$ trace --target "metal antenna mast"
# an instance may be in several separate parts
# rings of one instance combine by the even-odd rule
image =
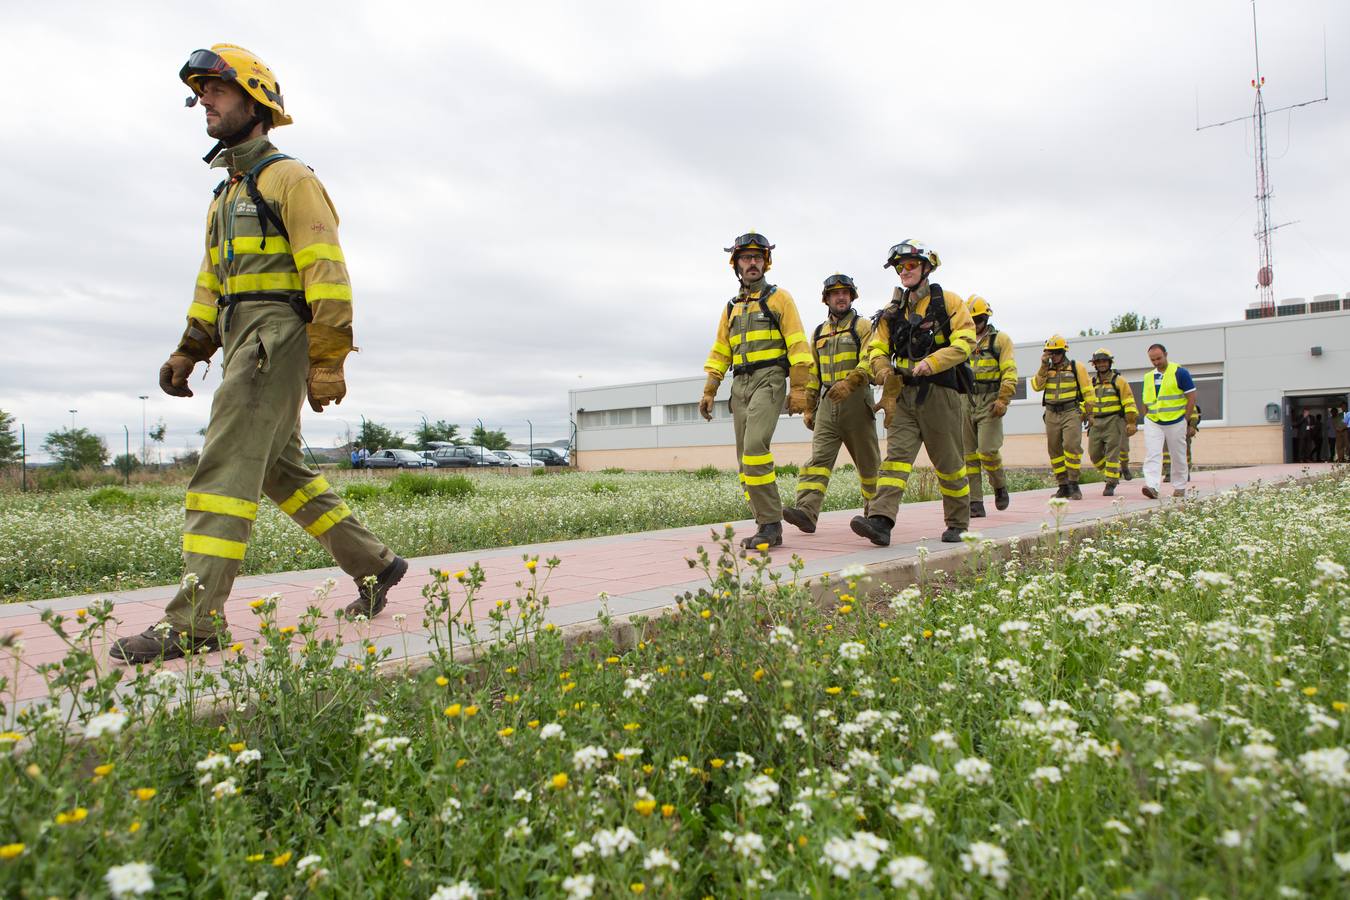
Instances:
[[[1274,231],[1294,222],[1287,222],[1272,226],[1270,210],[1271,189],[1269,175],[1266,118],[1270,114],[1328,101],[1325,38],[1324,34],[1324,94],[1322,98],[1300,102],[1271,110],[1265,108],[1263,97],[1264,77],[1260,72],[1259,45],[1256,15],[1256,0],[1251,0],[1252,11],[1255,76],[1250,82],[1255,92],[1254,112],[1249,115],[1200,126],[1197,109],[1197,131],[1218,127],[1239,122],[1253,121],[1256,140],[1256,198],[1258,202],[1258,216],[1255,234],[1258,244],[1259,262],[1257,276],[1261,317],[1275,316],[1271,236]]]

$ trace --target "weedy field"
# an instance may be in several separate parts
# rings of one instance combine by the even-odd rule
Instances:
[[[446,651],[467,602],[481,587],[481,572],[445,573],[427,589],[425,619],[439,646],[426,672],[378,677],[381,653],[340,666],[336,639],[316,640],[313,619],[278,629],[271,598],[256,603],[265,638],[228,649],[223,672],[134,672],[115,699],[116,672],[81,689],[89,638],[110,629],[108,605],[51,624],[70,633],[70,656],[46,670],[52,703],[23,711],[18,730],[0,736],[0,892],[6,896],[113,895],[507,897],[523,896],[1306,897],[1344,896],[1350,877],[1350,719],[1346,709],[1350,656],[1350,547],[1332,523],[1350,521],[1350,481],[1341,476],[1303,486],[1235,492],[1111,527],[1073,548],[1047,532],[1043,552],[998,563],[977,554],[962,577],[872,596],[860,570],[839,572],[823,607],[794,579],[734,553],[728,535],[716,535],[699,561],[709,585],[643,630],[637,647],[622,651],[607,637],[569,649],[547,622],[548,561],[524,560],[521,597],[469,631],[476,660],[457,664]]]
[[[358,517],[405,557],[718,523],[749,516],[734,475],[709,468],[696,473],[563,473],[537,477],[404,473],[393,477],[340,471],[326,475]],[[51,493],[0,493],[0,603],[176,583],[182,574],[183,485],[148,485],[129,488],[107,487]],[[243,566],[244,575],[331,566],[333,560],[272,504],[264,501],[260,508]],[[835,473],[825,503],[826,510],[862,508],[862,499],[856,473],[851,467]],[[932,470],[920,470],[910,482],[906,501],[930,500],[939,496]],[[1050,483],[1043,476],[1028,472],[1010,473],[1010,489],[1024,490]],[[787,466],[778,481],[786,503],[795,497],[796,469]]]

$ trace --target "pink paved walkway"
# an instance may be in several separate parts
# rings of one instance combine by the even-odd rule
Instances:
[[[549,619],[561,626],[595,619],[602,606],[598,596],[605,591],[613,615],[656,611],[671,604],[674,595],[697,585],[700,581],[686,563],[700,544],[709,546],[709,525],[661,531],[416,558],[403,582],[392,592],[387,610],[375,622],[343,624],[344,652],[357,655],[365,638],[392,649],[394,658],[423,656],[429,647],[422,629],[422,588],[430,582],[432,568],[456,572],[478,561],[487,575],[485,590],[472,612],[480,620],[495,601],[518,597],[516,582],[526,577],[522,554],[561,558],[562,563],[548,582]],[[872,566],[914,556],[922,542],[935,554],[951,547],[936,541],[942,529],[940,501],[903,505],[889,548],[877,548],[852,533],[847,524],[856,511],[825,513],[815,534],[805,535],[785,525],[785,545],[774,552],[776,568],[786,568],[793,553],[803,559],[807,577],[855,564]],[[46,695],[36,666],[63,658],[63,644],[39,618],[44,607],[65,613],[105,597],[114,600],[122,632],[138,631],[158,621],[173,585],[112,594],[98,594],[0,606],[0,635],[16,634],[24,643],[10,699],[22,705]],[[338,578],[338,587],[320,605],[327,614],[355,598],[355,587],[338,569],[322,569],[240,578],[225,608],[234,639],[249,644],[260,635],[248,602],[265,594],[280,594],[279,625],[293,624],[314,601],[313,590],[330,576]],[[999,513],[987,499],[989,518],[972,521],[972,528],[987,537],[1003,538],[1038,532],[1043,522],[1054,522],[1046,502],[1053,490],[1016,493],[1008,510]],[[1191,483],[1194,494],[1206,495],[1240,486],[1330,471],[1330,464],[1262,466],[1199,472]],[[1084,487],[1084,501],[1073,503],[1062,521],[1069,523],[1118,515],[1158,505],[1140,495],[1141,480],[1122,483],[1117,498],[1102,498],[1100,483]],[[95,651],[100,667],[112,665],[103,642]],[[738,535],[750,534],[751,522],[735,522]],[[336,622],[321,630],[322,635],[338,634]],[[165,667],[182,669],[181,659]]]

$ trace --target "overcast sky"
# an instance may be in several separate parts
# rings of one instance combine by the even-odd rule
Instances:
[[[194,376],[195,399],[169,398],[157,389],[157,370],[178,339],[202,252],[204,212],[217,178],[199,159],[212,143],[176,74],[191,50],[224,40],[251,48],[275,69],[295,124],[272,133],[278,146],[315,168],[336,204],[354,289],[357,353],[347,360],[348,398],[322,415],[304,411],[304,433],[313,446],[329,446],[364,416],[408,432],[422,416],[505,429],[514,439],[566,437],[568,388],[700,374],[718,314],[736,286],[722,250],[737,233],[759,229],[778,245],[770,279],[794,294],[808,326],[821,318],[820,282],[836,270],[854,275],[867,313],[885,303],[895,277],[882,267],[889,244],[914,236],[939,249],[945,288],[988,298],[998,324],[1019,341],[1099,327],[1127,308],[1162,317],[1165,326],[1235,320],[1257,295],[1252,129],[1241,124],[1196,133],[1196,115],[1211,122],[1252,112],[1251,5],[1243,0],[1079,2],[818,3],[328,3],[229,7],[176,3],[2,3],[0,268],[0,406],[27,425],[30,447],[73,418],[120,450],[124,423],[138,446],[144,393],[149,421],[166,420],[171,450],[197,441],[220,370]],[[1322,96],[1325,29],[1331,102],[1270,117],[1274,222],[1297,220],[1274,239],[1276,297],[1350,292],[1346,152],[1350,140],[1350,4],[1333,0],[1267,0],[1258,7],[1268,108]]]

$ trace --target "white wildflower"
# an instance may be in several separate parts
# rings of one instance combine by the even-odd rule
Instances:
[[[601,858],[608,858],[612,856],[621,855],[634,847],[640,845],[640,841],[634,832],[624,826],[611,830],[598,830],[592,837],[596,850]]]
[[[1240,831],[1233,829],[1227,829],[1216,838],[1216,842],[1219,846],[1229,848],[1236,848],[1242,846],[1243,842],[1243,837]]]
[[[889,849],[889,842],[866,831],[855,831],[850,839],[832,837],[825,844],[820,862],[829,866],[836,877],[848,879],[857,868],[869,873],[874,871],[882,853]]]
[[[119,733],[128,721],[127,716],[121,712],[113,711],[100,714],[91,718],[86,724],[84,732],[85,737],[92,739],[99,738],[106,734],[115,735]]]
[[[725,693],[722,701],[724,704],[743,705],[748,702],[748,697],[741,689],[730,689]]]
[[[653,673],[645,673],[639,677],[625,679],[623,693],[624,699],[629,699],[636,695],[647,696],[650,691],[654,677]]]
[[[738,835],[724,830],[720,836],[729,845],[734,853],[748,859],[757,858],[765,852],[766,846],[762,836],[754,832],[748,832]]]
[[[594,846],[587,841],[583,840],[574,845],[571,851],[572,858],[579,860],[583,859],[595,851]]]
[[[695,708],[695,711],[702,712],[708,702],[708,697],[702,693],[691,696],[688,700],[688,703]]]
[[[987,785],[992,783],[992,766],[985,760],[975,757],[968,757],[957,762],[954,768],[957,774],[970,784],[975,785]]]
[[[1311,751],[1301,754],[1298,759],[1299,767],[1306,777],[1331,787],[1344,788],[1350,787],[1350,771],[1346,768],[1350,760],[1350,752],[1342,746]]]
[[[901,856],[890,861],[887,865],[885,871],[890,880],[892,887],[899,890],[926,891],[932,889],[933,873],[928,863],[919,856]]]
[[[567,893],[567,900],[588,900],[593,896],[596,878],[593,874],[569,876],[562,881],[562,889]]]
[[[753,808],[768,806],[780,792],[780,786],[770,777],[763,775],[759,775],[744,783],[744,791],[749,805]]]
[[[1033,785],[1039,788],[1046,786],[1048,784],[1057,784],[1061,782],[1062,778],[1061,770],[1056,766],[1049,766],[1047,767],[1039,767],[1033,771],[1029,779]]]
[[[196,770],[202,772],[209,772],[218,769],[228,769],[231,765],[230,757],[211,751],[207,757],[197,762],[195,765]]]
[[[315,854],[303,856],[296,864],[295,870],[297,874],[301,874],[307,869],[318,864],[322,861],[322,856]]]
[[[1132,834],[1132,830],[1124,823],[1117,819],[1112,818],[1103,822],[1103,829],[1114,831],[1123,836],[1128,836]]]
[[[859,642],[851,641],[840,644],[838,651],[840,658],[851,662],[860,660],[866,653],[866,649],[865,645]]]
[[[957,749],[957,744],[953,735],[949,731],[943,730],[934,733],[930,738],[931,743],[938,748],[946,750],[953,750]]]
[[[1007,854],[1000,846],[984,842],[974,842],[970,844],[968,852],[962,853],[960,857],[963,870],[969,873],[975,873],[993,880],[1000,889],[1006,886],[1009,879],[1008,862]]]
[[[680,870],[680,863],[668,854],[664,849],[657,848],[650,851],[643,860],[643,868],[648,871],[661,868],[668,868],[675,873]]]
[[[542,726],[539,732],[539,736],[540,740],[561,739],[565,736],[564,727],[557,723],[549,723]]]
[[[234,763],[241,766],[261,761],[262,755],[259,750],[251,748],[246,748],[238,753],[235,757]]]
[[[582,748],[573,753],[573,767],[580,771],[590,771],[600,766],[609,755],[605,748],[591,745]]]
[[[478,893],[477,888],[468,881],[461,881],[452,885],[441,885],[429,896],[428,900],[476,900]]]
[[[149,863],[133,862],[110,867],[105,875],[105,883],[114,898],[122,898],[145,895],[153,891],[155,886],[152,875],[153,868]]]

